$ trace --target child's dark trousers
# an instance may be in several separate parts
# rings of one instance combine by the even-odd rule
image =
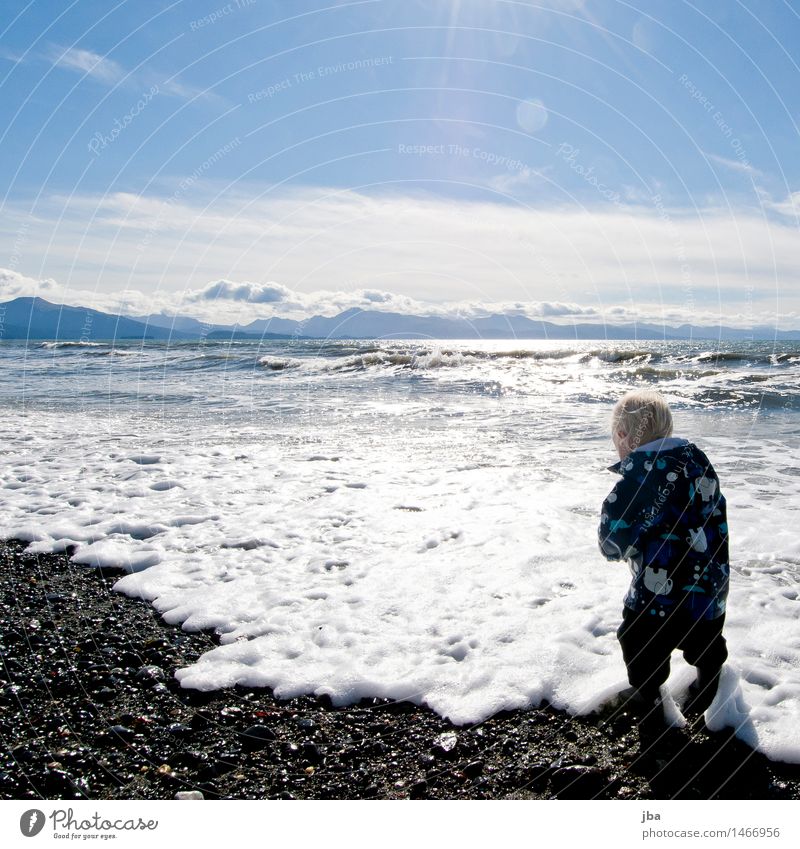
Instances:
[[[714,619],[693,621],[687,613],[679,610],[664,618],[653,617],[648,610],[638,613],[624,606],[622,623],[617,632],[628,673],[629,684],[649,701],[657,697],[660,686],[667,681],[670,670],[670,657],[673,650],[678,649],[682,651],[686,662],[698,668],[698,680],[710,682],[716,678],[728,655],[726,643],[722,633],[725,618],[724,614]]]

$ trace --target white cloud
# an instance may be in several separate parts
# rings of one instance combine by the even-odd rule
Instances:
[[[783,216],[790,217],[796,221],[800,215],[800,191],[791,193],[784,198],[778,201],[773,200],[763,192],[761,194],[762,203],[766,208]]]
[[[22,239],[17,233],[29,210],[8,205],[0,213],[0,241],[13,248],[16,269],[63,282],[64,292],[89,291],[97,304],[121,303],[133,313],[175,309],[215,321],[249,321],[256,316],[330,314],[352,306],[418,313],[445,310],[486,310],[488,304],[521,305],[530,316],[588,319],[612,316],[608,309],[622,306],[641,320],[685,320],[711,324],[721,315],[773,315],[776,301],[787,314],[800,310],[800,247],[793,221],[771,220],[755,209],[728,210],[712,207],[693,212],[641,204],[618,204],[592,209],[577,207],[538,208],[481,201],[455,201],[423,195],[374,194],[307,188],[276,195],[250,187],[230,187],[217,198],[197,197],[200,183],[185,192],[143,197],[128,193],[48,198],[35,209]]]
[[[753,177],[763,177],[764,173],[754,167],[745,159],[732,159],[723,157],[713,154],[705,153],[704,156],[709,160],[725,168],[736,172],[745,173]]]
[[[527,166],[525,166],[513,171],[493,176],[486,182],[490,187],[500,192],[508,194],[521,187],[527,187],[534,186],[541,183],[546,177],[547,172],[552,171],[550,165],[543,169],[533,169]]]
[[[138,89],[156,88],[159,93],[187,100],[197,99],[218,104],[228,103],[223,97],[208,90],[195,87],[178,80],[175,75],[165,78],[147,66],[139,71],[129,71],[117,62],[87,49],[51,45],[43,54],[30,53],[26,58],[33,59],[42,58],[61,68],[84,74],[99,82],[111,86],[121,85]],[[0,52],[0,56],[22,62],[23,57]]]
[[[585,307],[578,304],[568,304],[557,302],[540,302],[531,306],[527,311],[526,315],[545,318],[564,317],[564,316],[585,318],[590,317],[595,317],[599,315],[598,309],[591,307]]]
[[[0,45],[0,58],[15,63],[23,61],[24,56],[20,53],[11,50]]]
[[[73,47],[63,48],[55,46],[51,50],[50,57],[55,64],[67,69],[77,71],[88,75],[106,84],[114,84],[120,81],[125,75],[123,68],[114,61],[91,51]]]
[[[468,320],[491,315],[524,316],[560,324],[593,323],[604,326],[635,322],[674,326],[686,323],[704,325],[723,323],[731,327],[776,326],[776,314],[770,309],[738,311],[700,315],[690,307],[665,305],[656,303],[608,304],[601,308],[555,301],[496,301],[468,300],[433,303],[411,299],[393,292],[368,289],[350,291],[319,290],[309,293],[300,293],[275,283],[262,285],[228,280],[212,282],[200,289],[176,294],[161,293],[154,297],[143,292],[128,289],[118,294],[68,288],[51,279],[37,280],[0,267],[0,302],[23,296],[37,296],[49,301],[138,317],[152,313],[190,316],[215,324],[248,324],[255,318],[273,316],[299,318],[315,315],[335,315],[348,309],[378,310]],[[800,325],[800,310],[782,312],[778,324],[781,329],[797,329]],[[247,294],[257,296],[267,290],[280,298],[260,302],[248,299]]]
[[[56,281],[49,279],[38,280],[23,275],[12,269],[0,268],[0,298],[4,301],[17,297],[34,295],[38,290],[55,291],[57,287]]]
[[[246,301],[253,303],[279,303],[291,300],[289,290],[285,287],[275,283],[262,284],[246,282],[235,282],[227,280],[220,280],[194,292],[187,293],[186,300],[190,302],[195,301],[224,299],[222,300]]]

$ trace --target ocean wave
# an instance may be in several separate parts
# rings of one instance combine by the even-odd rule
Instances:
[[[660,354],[653,351],[633,350],[611,350],[599,349],[588,351],[570,348],[547,351],[528,349],[512,349],[497,351],[474,349],[460,349],[453,347],[438,347],[430,349],[421,349],[390,347],[375,347],[361,350],[344,357],[338,357],[338,362],[324,366],[322,370],[333,371],[363,370],[372,367],[407,367],[413,369],[449,368],[484,362],[499,362],[505,360],[530,360],[536,362],[557,362],[574,358],[577,362],[584,363],[597,359],[610,363],[654,362],[660,359]]]
[[[774,390],[761,392],[757,390],[749,391],[743,387],[735,388],[706,388],[691,398],[706,406],[719,407],[743,407],[772,410],[782,409],[787,410],[796,410],[800,408],[800,398],[793,392]]]
[[[271,371],[282,371],[299,367],[303,365],[303,360],[288,358],[281,358],[270,356],[264,356],[258,360],[258,364]]]
[[[636,349],[630,350],[624,350],[614,349],[610,350],[602,349],[598,349],[583,353],[580,358],[580,362],[588,362],[595,359],[610,363],[645,362],[649,362],[660,358],[656,352],[649,350]]]
[[[115,348],[108,350],[87,350],[85,354],[95,356],[103,356],[122,357],[137,356],[141,355],[142,349],[138,348],[134,349],[120,349]]]
[[[85,341],[44,341],[37,347],[44,349],[77,348],[87,348],[108,347],[104,343]]]
[[[621,372],[635,379],[637,378],[656,381],[663,380],[672,380],[685,379],[696,380],[716,376],[724,373],[719,370],[714,370],[659,368],[648,365],[642,365],[630,370],[625,370]]]
[[[430,370],[442,368],[455,368],[466,365],[478,359],[466,352],[436,349],[414,353],[389,349],[380,349],[371,353],[364,353],[346,358],[341,362],[323,366],[322,371],[333,372],[361,371],[373,368],[382,368],[399,367],[403,369],[422,370]]]
[[[740,362],[761,365],[774,365],[791,364],[800,362],[800,351],[791,351],[778,353],[765,351],[748,351],[734,350],[732,351],[706,351],[691,357],[694,361],[699,363],[710,362],[731,364]]]

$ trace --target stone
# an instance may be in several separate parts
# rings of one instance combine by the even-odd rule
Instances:
[[[602,769],[577,765],[570,765],[555,770],[551,778],[554,794],[560,798],[583,799],[590,799],[599,795],[608,789],[610,782],[608,773]]]
[[[476,778],[482,774],[484,769],[484,762],[480,760],[475,760],[463,767],[462,771],[465,776],[472,779]]]
[[[109,728],[109,731],[111,737],[124,742],[128,742],[133,739],[134,733],[131,729],[123,725],[114,725]]]
[[[432,750],[434,754],[439,757],[448,757],[452,756],[457,745],[458,741],[458,735],[454,732],[446,732],[439,735],[435,738]]]
[[[428,794],[428,783],[424,780],[418,780],[412,784],[409,790],[409,794],[412,799],[418,799],[426,797]]]
[[[166,679],[166,673],[161,667],[154,665],[145,665],[138,669],[136,673],[135,678],[139,681],[147,683],[151,683],[164,682]]]
[[[277,739],[276,734],[268,726],[261,724],[256,724],[249,727],[238,735],[240,740],[244,746],[252,750],[265,747],[267,744]]]
[[[180,791],[175,793],[174,799],[179,800],[202,800],[205,798],[202,792],[198,790],[193,790],[191,791]]]
[[[307,760],[313,763],[323,761],[323,754],[319,746],[311,740],[305,740],[301,746],[301,752],[303,757]]]

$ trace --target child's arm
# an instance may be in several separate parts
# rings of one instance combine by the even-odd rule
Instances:
[[[603,503],[601,510],[601,519],[598,531],[598,541],[601,552],[607,559],[615,561],[626,560],[638,553],[640,549],[639,540],[652,526],[658,523],[660,517],[659,500],[651,485],[637,480],[632,476],[628,477],[622,476]]]

